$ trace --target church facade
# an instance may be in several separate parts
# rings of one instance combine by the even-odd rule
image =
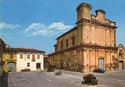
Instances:
[[[48,61],[53,67],[67,70],[85,72],[89,72],[94,70],[95,69],[99,68],[103,69],[107,71],[109,70],[113,70],[118,68],[117,66],[118,61],[117,57],[116,36],[116,32],[117,26],[116,28],[116,23],[106,18],[105,14],[107,13],[104,10],[100,9],[96,10],[96,15],[92,15],[91,10],[92,10],[92,6],[90,4],[86,3],[81,3],[77,8],[77,20],[76,25],[74,28],[58,37],[57,39],[57,43],[55,45],[55,52],[51,54],[49,54],[47,59]]]
[[[118,63],[117,66],[118,64],[118,69],[121,70],[125,69],[125,47],[121,44],[119,44],[117,48],[117,55],[118,61],[117,59]]]

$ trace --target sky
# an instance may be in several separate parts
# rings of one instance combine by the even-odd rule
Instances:
[[[93,6],[92,10],[92,14],[96,15],[95,14],[95,10],[100,9],[100,8],[105,10],[106,12],[106,17],[111,20],[116,22],[118,28],[117,29],[116,35],[117,39],[116,38],[117,44],[121,43],[125,46],[125,20],[125,0],[0,0],[0,38],[1,38],[11,47],[16,47],[21,48],[19,47],[28,48],[33,48],[43,50],[47,52],[47,53],[51,53],[54,52],[54,45],[56,42],[56,38],[65,32],[69,30],[74,26],[75,26],[76,20],[76,8],[80,3],[85,2],[89,3]]]

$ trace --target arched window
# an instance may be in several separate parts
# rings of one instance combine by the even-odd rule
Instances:
[[[123,50],[120,50],[119,53],[119,57],[122,58],[123,58]]]

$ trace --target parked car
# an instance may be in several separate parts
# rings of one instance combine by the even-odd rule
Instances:
[[[28,68],[24,68],[26,69],[22,69],[21,72],[28,72],[32,71]]]

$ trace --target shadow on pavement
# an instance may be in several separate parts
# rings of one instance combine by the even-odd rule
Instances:
[[[8,87],[8,73],[4,72],[3,73],[1,77],[0,75],[0,87]]]

